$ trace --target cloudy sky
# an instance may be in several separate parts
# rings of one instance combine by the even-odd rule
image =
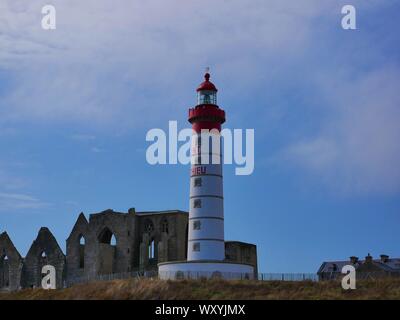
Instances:
[[[189,182],[188,167],[180,165],[150,166],[145,157],[147,131],[153,128],[168,129],[168,120],[177,120],[180,128],[187,127],[187,109],[195,104],[195,88],[201,82],[205,67],[210,67],[213,81],[219,89],[219,103],[227,112],[227,128],[254,128],[256,139],[255,172],[250,176],[236,177],[232,165],[225,168],[225,193],[226,239],[257,243],[260,272],[315,272],[322,261],[356,256],[387,254],[399,257],[400,225],[400,76],[398,32],[400,21],[400,2],[392,0],[306,0],[302,1],[282,0],[179,1],[93,0],[0,0],[0,231],[7,230],[20,252],[25,255],[40,226],[48,226],[63,246],[80,211],[88,214],[110,208],[122,211],[134,206],[137,211],[176,209],[188,210]],[[57,30],[48,31],[41,29],[41,8],[50,2],[57,9]],[[341,29],[342,6],[350,3],[357,8],[357,31]]]

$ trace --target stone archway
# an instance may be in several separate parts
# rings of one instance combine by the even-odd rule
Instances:
[[[106,226],[100,233],[98,237],[99,252],[98,257],[98,274],[102,275],[114,273],[115,268],[114,263],[115,265],[115,259],[117,244],[117,239],[114,233]]]

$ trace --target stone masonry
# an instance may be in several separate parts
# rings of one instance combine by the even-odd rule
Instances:
[[[116,212],[110,209],[102,212],[90,215],[88,221],[83,213],[80,214],[66,242],[66,256],[62,251],[49,229],[41,228],[36,239],[32,244],[25,258],[20,255],[6,232],[0,234],[0,290],[16,290],[22,288],[40,287],[42,278],[41,270],[44,265],[53,265],[56,270],[57,289],[83,279],[92,279],[104,275],[151,271],[157,270],[157,264],[161,262],[186,260],[187,250],[188,220],[188,213],[180,210],[145,212],[137,212],[132,208],[126,213]],[[257,254],[255,245],[233,241],[226,241],[225,248],[227,261],[243,262],[252,264],[257,271]]]

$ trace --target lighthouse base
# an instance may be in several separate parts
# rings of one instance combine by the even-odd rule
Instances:
[[[230,280],[251,279],[255,279],[256,275],[254,273],[254,267],[250,265],[229,262],[210,260],[203,260],[199,261],[181,261],[167,262],[158,264],[159,279],[169,280],[190,279],[200,279],[204,278],[209,279],[226,279]]]

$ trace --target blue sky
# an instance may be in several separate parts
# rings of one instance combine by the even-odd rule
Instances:
[[[255,172],[250,176],[235,176],[233,166],[224,167],[226,239],[257,243],[260,272],[315,272],[322,261],[385,253],[391,256],[400,256],[400,168],[400,107],[399,91],[400,75],[398,34],[400,1],[350,1],[357,8],[357,31],[346,31],[341,28],[341,7],[349,1],[284,1],[280,0],[185,1],[121,1],[89,0],[51,1],[57,10],[57,31],[45,31],[40,28],[41,9],[48,1],[0,0],[0,231],[7,230],[21,254],[25,254],[41,226],[49,227],[63,248],[79,212],[88,214],[110,208],[122,211],[134,206],[137,211],[176,209],[188,210],[189,168],[181,165],[151,166],[146,163],[146,132],[153,128],[168,129],[168,120],[177,120],[180,128],[187,127],[187,109],[195,104],[195,89],[200,82],[206,65],[211,67],[212,79],[219,89],[219,105],[227,111],[227,128],[255,128]]]

